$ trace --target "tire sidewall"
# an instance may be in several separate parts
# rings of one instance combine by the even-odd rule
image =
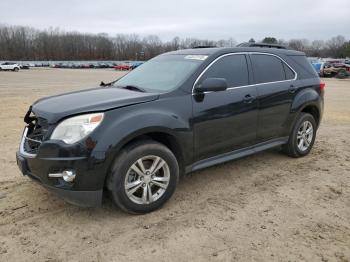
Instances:
[[[112,177],[111,189],[112,196],[117,205],[129,212],[136,213],[147,213],[159,208],[171,197],[175,190],[179,177],[179,169],[177,161],[175,157],[170,150],[166,148],[166,147],[156,143],[147,143],[124,151],[117,159],[114,165],[111,175]],[[125,191],[124,185],[127,173],[132,164],[142,157],[148,155],[153,155],[161,157],[168,164],[170,172],[170,180],[167,188],[163,195],[155,202],[145,205],[137,204],[130,200]]]
[[[296,153],[300,156],[304,156],[308,154],[311,150],[315,141],[317,129],[317,125],[315,120],[313,116],[312,115],[307,113],[303,113],[297,121],[294,128],[292,136],[293,142],[293,148]],[[300,150],[298,146],[297,139],[297,133],[299,129],[303,122],[306,122],[304,121],[308,121],[312,124],[313,130],[313,135],[312,140],[307,150],[303,151]]]

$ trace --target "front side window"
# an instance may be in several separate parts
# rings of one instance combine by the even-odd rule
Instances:
[[[249,84],[249,79],[247,63],[245,55],[229,55],[221,58],[212,65],[208,69],[201,78],[198,83],[199,84],[204,80],[208,78],[222,78],[226,79],[229,87],[245,86]]]
[[[255,80],[257,84],[262,83],[274,82],[278,81],[282,81],[286,80],[286,73],[284,68],[283,63],[280,59],[276,57],[271,55],[257,54],[252,54],[251,57],[253,68],[253,69]],[[290,72],[288,72],[288,79],[290,76]]]

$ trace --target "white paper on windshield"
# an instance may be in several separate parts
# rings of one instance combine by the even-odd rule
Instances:
[[[184,59],[199,60],[203,61],[209,56],[205,55],[188,55],[184,57],[186,58]]]

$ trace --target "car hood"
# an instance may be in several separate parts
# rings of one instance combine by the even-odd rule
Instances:
[[[117,108],[156,100],[159,96],[158,94],[150,93],[146,93],[117,88],[115,87],[99,87],[101,88],[96,88],[84,90],[62,94],[41,99],[35,102],[32,106],[32,111],[36,116],[44,118],[50,123],[55,123],[61,119],[71,115],[74,115],[82,113],[97,112],[105,111]]]

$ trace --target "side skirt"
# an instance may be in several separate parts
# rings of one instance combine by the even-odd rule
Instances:
[[[285,144],[288,142],[289,137],[281,137],[257,144],[256,145],[240,149],[229,152],[212,157],[202,160],[195,162],[193,165],[186,167],[186,173],[188,173],[215,165],[219,164],[236,159],[244,157],[250,155],[275,147]]]

